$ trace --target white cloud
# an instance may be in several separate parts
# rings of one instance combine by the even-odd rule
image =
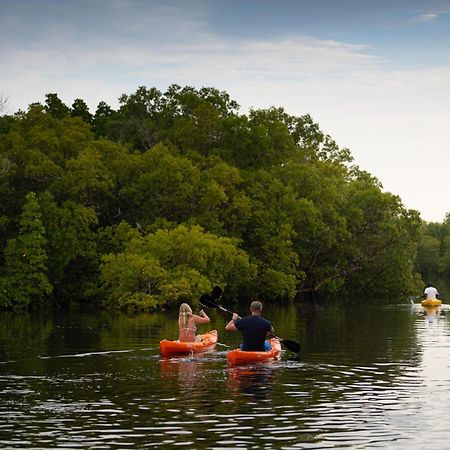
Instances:
[[[417,22],[431,22],[436,20],[439,16],[438,14],[432,13],[425,13],[427,14],[422,14],[416,17],[415,20]]]
[[[40,100],[35,95],[42,91],[36,88],[40,85],[56,90],[56,85],[67,85],[61,95],[72,91],[74,96],[83,96],[85,90],[89,88],[89,79],[94,85],[103,81],[106,89],[110,84],[127,87],[132,83],[131,89],[138,85],[160,83],[169,84],[177,80],[187,83],[213,85],[254,82],[268,80],[275,82],[294,82],[307,81],[317,77],[342,76],[356,69],[364,70],[378,63],[377,59],[367,54],[367,47],[303,37],[297,37],[277,42],[224,40],[201,31],[192,35],[188,31],[177,45],[170,41],[156,45],[147,41],[137,42],[126,40],[105,45],[104,41],[87,44],[69,39],[66,33],[60,40],[49,43],[36,43],[35,49],[4,50],[1,56],[4,69],[0,75],[3,90],[10,94],[12,103],[23,109],[29,103]],[[74,89],[80,79],[86,80],[83,91],[76,93]],[[15,96],[19,85],[22,92],[20,100]],[[135,79],[138,73],[141,79]]]
[[[340,145],[349,147],[360,166],[380,178],[386,189],[400,195],[407,206],[422,211],[426,220],[442,220],[445,212],[450,209],[438,194],[450,192],[445,170],[450,164],[450,137],[447,131],[450,120],[450,67],[440,67],[415,70],[390,70],[384,60],[372,54],[373,49],[368,46],[295,35],[277,40],[224,39],[208,32],[200,17],[194,14],[185,16],[179,10],[176,19],[171,25],[152,17],[133,22],[132,26],[115,24],[114,30],[122,29],[116,36],[108,35],[76,39],[75,30],[51,30],[50,39],[37,41],[20,49],[5,46],[0,51],[2,70],[0,74],[0,88],[9,97],[9,109],[25,108],[30,102],[43,101],[46,93],[57,92],[68,105],[76,98],[83,98],[93,109],[101,99],[116,108],[119,94],[133,92],[139,85],[154,86],[164,90],[169,84],[213,86],[226,91],[243,106],[244,111],[249,107],[284,106],[287,112],[296,115],[310,113],[324,131],[330,134]],[[118,0],[115,6],[126,8],[130,3]],[[174,10],[163,13],[173,21]],[[436,175],[429,176],[430,167]]]

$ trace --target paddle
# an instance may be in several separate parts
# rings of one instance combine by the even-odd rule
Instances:
[[[221,288],[219,286],[215,286],[212,290],[210,295],[211,299],[215,300],[219,300],[221,298],[222,294],[223,293]]]
[[[200,298],[200,302],[203,306],[221,309],[221,310],[230,314],[234,314],[233,313],[220,305],[216,302],[207,294],[203,294]],[[300,344],[296,342],[291,340],[283,339],[272,333],[271,334],[272,336],[280,340],[281,343],[289,350],[294,353],[299,353],[301,349]]]

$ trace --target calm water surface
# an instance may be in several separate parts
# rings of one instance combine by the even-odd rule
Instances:
[[[207,355],[160,359],[158,343],[163,338],[174,339],[176,335],[176,314],[135,316],[60,312],[54,315],[18,315],[0,314],[0,448],[131,448],[262,449],[390,448],[450,449],[450,431],[447,414],[450,400],[450,316],[401,305],[388,307],[344,307],[280,306],[265,309],[265,316],[273,322],[280,336],[300,342],[302,346],[301,361],[294,361],[286,350],[280,361],[265,365],[231,368],[226,365],[226,348],[238,346],[239,336],[224,332],[225,317],[212,310],[212,328],[218,328],[220,345]]]

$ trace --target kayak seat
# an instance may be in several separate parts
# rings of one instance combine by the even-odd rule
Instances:
[[[269,340],[266,340],[264,343],[264,347],[265,347],[264,351],[271,351],[272,348],[270,344]],[[242,351],[242,348],[243,344],[240,344],[240,348]]]

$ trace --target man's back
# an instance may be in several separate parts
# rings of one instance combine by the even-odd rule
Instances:
[[[271,323],[267,320],[257,315],[252,315],[240,319],[235,322],[235,327],[242,333],[243,339],[242,350],[247,351],[265,351],[264,342],[272,328]]]

